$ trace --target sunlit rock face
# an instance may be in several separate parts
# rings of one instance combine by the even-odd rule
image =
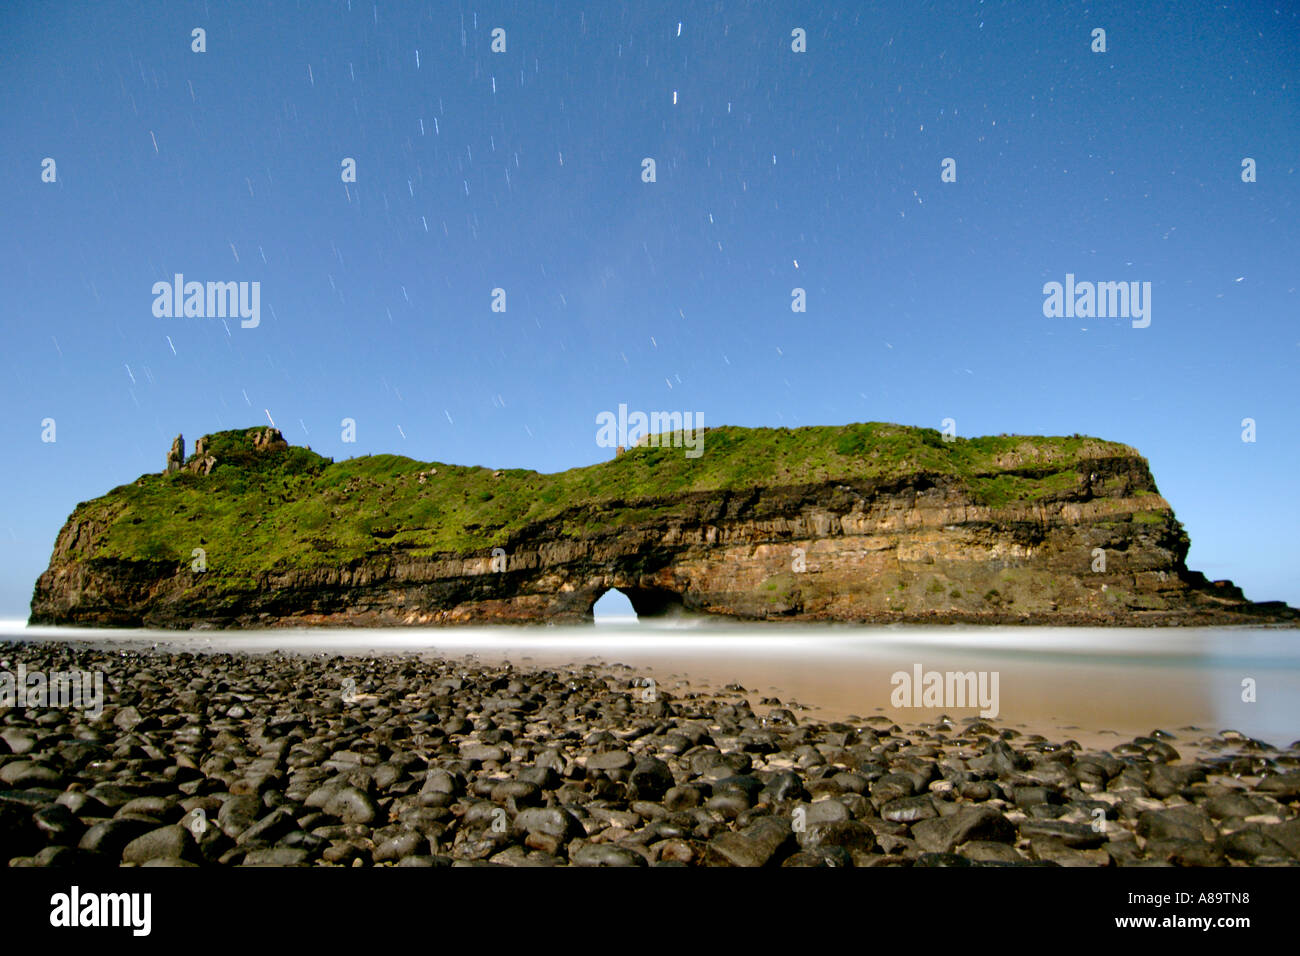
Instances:
[[[1184,565],[1189,542],[1139,454],[1126,446],[1097,442],[1049,469],[1025,466],[1024,455],[1002,456],[1003,470],[971,477],[917,464],[886,475],[796,481],[780,466],[764,481],[671,493],[560,498],[551,516],[491,529],[502,545],[416,553],[414,533],[399,521],[382,524],[406,496],[428,496],[428,514],[445,514],[455,502],[504,496],[516,485],[533,493],[554,476],[423,466],[404,458],[377,479],[337,478],[336,465],[253,430],[247,448],[222,433],[202,439],[203,453],[220,464],[207,472],[149,476],[77,508],[61,532],[32,602],[32,623],[183,628],[327,624],[388,626],[454,624],[567,623],[591,622],[593,604],[611,588],[625,593],[640,618],[697,615],[780,621],[1168,625],[1294,621],[1298,614],[1280,603],[1252,604],[1229,582],[1210,582]],[[364,510],[358,502],[372,485],[377,517],[365,517],[365,545],[346,554],[339,526]],[[634,449],[590,470],[596,484],[651,450]],[[1017,482],[1017,495],[998,498],[977,490],[1003,478]],[[245,508],[233,530],[218,531],[219,507]],[[160,544],[144,535],[151,520],[176,529]],[[323,521],[295,517],[319,498]],[[266,523],[274,525],[265,545],[250,544]],[[190,540],[201,541],[205,567],[200,569]],[[304,538],[300,549],[284,544],[294,534]],[[231,569],[237,551],[245,565]]]

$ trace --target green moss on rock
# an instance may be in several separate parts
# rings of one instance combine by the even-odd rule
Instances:
[[[242,582],[270,569],[339,567],[379,553],[426,555],[484,552],[543,522],[558,524],[561,535],[573,538],[662,518],[683,496],[841,482],[885,483],[920,477],[962,484],[976,502],[995,507],[1070,494],[1098,459],[1137,457],[1131,447],[1084,437],[999,436],[946,441],[936,430],[877,423],[788,429],[712,428],[705,433],[703,456],[687,459],[682,448],[637,446],[606,462],[553,474],[450,465],[385,454],[334,462],[304,448],[258,449],[254,442],[260,429],[223,431],[204,437],[205,453],[218,461],[209,476],[184,472],[149,475],[78,507],[76,516],[106,525],[95,554],[102,559],[190,562],[193,547],[206,548],[211,576]]]

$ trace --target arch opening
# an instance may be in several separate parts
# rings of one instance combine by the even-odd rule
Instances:
[[[632,623],[638,620],[679,617],[684,611],[681,596],[672,591],[659,588],[631,587],[606,588],[593,601],[589,614],[598,623]]]
[[[631,602],[626,595],[617,589],[611,588],[603,593],[594,603],[592,609],[592,614],[597,624],[622,624],[635,623],[638,618]]]

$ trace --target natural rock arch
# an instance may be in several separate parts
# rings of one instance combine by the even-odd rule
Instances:
[[[687,612],[681,595],[670,589],[661,587],[624,584],[603,584],[596,587],[583,599],[588,601],[586,611],[586,617],[594,619],[594,607],[597,601],[611,590],[618,591],[627,597],[638,620],[679,617]]]
[[[1185,566],[1189,541],[1136,449],[1093,439],[1002,436],[948,446],[937,432],[875,423],[836,428],[711,430],[709,468],[701,474],[658,449],[634,449],[574,480],[518,470],[441,469],[395,456],[335,464],[264,426],[203,436],[189,459],[178,435],[163,475],[148,475],[77,507],[57,537],[50,565],[37,581],[29,623],[102,626],[221,627],[594,623],[594,603],[612,588],[623,592],[641,619],[680,614],[758,621],[1124,625],[1295,622],[1298,612],[1278,602],[1251,604],[1231,582],[1211,582]],[[305,501],[334,494],[329,511],[360,536],[318,534]],[[191,525],[200,501],[220,514],[242,511],[259,517],[260,537],[244,526]],[[374,522],[365,510],[370,500],[397,501],[404,520]],[[265,545],[271,527],[299,542],[286,556]],[[513,505],[527,498],[547,505],[522,517]],[[210,558],[203,571],[190,559],[200,544]],[[461,525],[461,503],[473,501],[476,518]],[[126,525],[147,520],[152,533],[141,536]]]
[[[636,613],[629,600],[619,589],[614,588],[605,592],[593,605],[593,615],[596,623],[617,623],[637,620]]]

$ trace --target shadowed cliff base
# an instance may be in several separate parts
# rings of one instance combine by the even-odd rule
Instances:
[[[668,442],[636,446],[603,463],[555,474],[426,463],[387,454],[334,462],[286,442],[275,428],[226,431],[203,437],[188,460],[179,436],[161,474],[150,474],[77,507],[58,536],[50,566],[36,582],[32,623],[177,628],[337,624],[362,626],[585,622],[599,597],[612,588],[626,593],[639,617],[698,614],[747,620],[1145,626],[1293,623],[1300,615],[1280,602],[1252,603],[1229,581],[1211,582],[1185,566],[1189,540],[1135,448],[1094,438],[1003,436],[949,440],[933,429],[871,424],[791,429],[708,429],[700,458],[690,458]]]

